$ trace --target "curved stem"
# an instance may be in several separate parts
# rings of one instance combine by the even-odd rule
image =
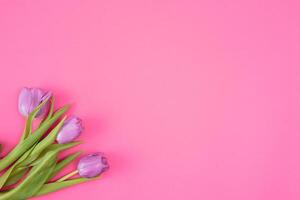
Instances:
[[[29,132],[31,128],[31,124],[30,117],[27,117],[26,119],[26,123],[24,124],[26,124],[23,132],[22,137],[20,141],[21,143],[25,138],[26,140],[26,136],[27,137],[29,133],[27,132]]]
[[[78,172],[78,170],[76,170],[64,176],[55,182],[62,182],[77,174]]]

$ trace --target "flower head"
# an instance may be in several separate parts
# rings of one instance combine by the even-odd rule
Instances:
[[[50,98],[52,95],[52,93],[51,92],[43,91],[42,89],[36,88],[29,88],[23,87],[19,95],[19,111],[22,115],[27,117],[37,106],[45,100]],[[35,116],[38,117],[43,116],[47,113],[49,106],[49,102],[47,102],[41,109],[37,115]]]
[[[56,140],[61,144],[69,143],[70,142],[77,138],[81,134],[84,129],[83,125],[82,124],[82,120],[79,118],[75,116],[72,116],[64,122],[64,124],[58,134]]]
[[[109,165],[106,157],[101,153],[93,153],[95,154],[90,154],[80,159],[79,163],[78,164],[77,169],[79,173],[79,175],[86,178],[90,178],[95,177],[101,174],[109,169]]]

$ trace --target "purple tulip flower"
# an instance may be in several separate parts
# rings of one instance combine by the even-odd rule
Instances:
[[[56,139],[59,144],[63,144],[68,143],[72,141],[78,137],[84,129],[83,125],[82,124],[82,120],[79,118],[75,116],[72,116],[64,122],[64,124],[58,134]]]
[[[50,98],[53,95],[51,94],[53,93],[44,91],[38,88],[29,88],[23,87],[19,95],[19,111],[22,115],[26,117],[41,103],[45,100]],[[45,115],[47,113],[49,106],[49,102],[47,102],[41,109],[37,115],[36,116],[36,117],[40,117]]]
[[[90,178],[96,177],[109,169],[109,165],[106,157],[101,153],[93,153],[95,154],[90,154],[86,156],[81,158],[78,164],[77,168],[78,172],[81,177]]]

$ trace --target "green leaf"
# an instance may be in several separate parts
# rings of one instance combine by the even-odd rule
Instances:
[[[46,118],[40,123],[40,126],[46,121],[50,119],[52,116],[54,112],[54,106],[55,100],[54,96],[52,96],[50,102],[51,100],[50,108]]]
[[[46,121],[48,121],[54,118],[54,119],[58,120],[57,119],[64,114],[69,110],[70,106],[69,104],[68,104],[64,106],[55,112],[52,117],[48,120]]]
[[[5,173],[1,175],[0,180],[0,189],[4,186],[9,177],[13,170],[14,170],[15,166],[12,166],[12,167],[8,169]]]
[[[64,158],[56,164],[56,165],[53,171],[48,180],[50,180],[54,177],[62,170],[73,161],[82,154],[82,151],[80,151],[75,153],[74,153]]]
[[[25,140],[20,143],[5,157],[1,160],[0,161],[0,171],[1,171],[7,167],[15,161],[24,153],[37,142],[41,139],[44,134],[60,117],[68,110],[69,106],[65,106],[56,112],[55,113],[52,118],[47,121],[44,123],[36,130],[34,134],[29,135]]]
[[[28,171],[29,167],[24,165],[23,161],[16,161],[20,163],[22,163],[16,167],[11,171],[7,172],[7,177],[3,176],[0,177],[0,187],[1,185],[1,180],[5,178],[3,185],[4,186],[8,186],[14,184],[20,180],[27,171]],[[48,151],[53,151],[57,153],[59,153],[64,150],[75,146],[79,144],[81,144],[81,142],[72,142],[74,143],[62,144],[53,144],[44,151],[39,157],[36,161],[32,162],[30,166],[34,166],[40,163],[43,158]],[[61,160],[55,167],[48,180],[49,180],[54,177],[57,173],[74,160],[79,156],[81,152],[77,152]],[[27,161],[28,159],[24,160]]]
[[[65,116],[48,135],[42,140],[37,144],[29,156],[25,161],[20,164],[20,166],[25,166],[29,164],[38,158],[41,153],[49,146],[55,141],[56,137],[60,130],[63,125],[66,118]]]
[[[73,147],[83,143],[82,141],[74,141],[76,142],[72,142],[63,144],[54,144],[50,145],[48,150],[55,151],[59,152]]]
[[[90,178],[92,179],[84,178],[78,178],[65,181],[61,182],[57,182],[45,184],[39,191],[35,196],[39,196],[47,194],[58,191],[58,190],[62,189],[75,185],[89,181],[95,180],[99,178],[99,177],[97,178]]]
[[[0,154],[1,154],[3,149],[3,145],[1,143],[0,145]],[[1,161],[1,157],[0,155],[0,159]]]
[[[48,152],[45,156],[41,162],[41,163],[32,168],[32,169],[29,174],[23,182],[22,182],[15,188],[6,192],[1,193],[0,196],[0,200],[22,200],[27,199],[33,196],[37,193],[47,180],[47,179],[52,172],[54,168],[56,161],[57,157],[57,153],[53,152]]]
[[[78,142],[74,142],[63,144],[53,144],[49,146],[49,147],[44,150],[44,151],[38,159],[31,163],[31,166],[34,166],[38,164],[41,160],[44,155],[49,151],[53,151],[57,153],[63,152],[62,151],[76,146],[82,143],[81,141],[76,141]]]
[[[19,158],[17,162],[13,163],[15,164],[13,165],[6,171],[5,172],[5,173],[0,176],[0,189],[4,186],[5,186],[6,183],[10,176],[14,171],[20,163],[27,159],[27,158],[30,154],[34,148],[33,146],[31,149],[26,152]]]
[[[3,187],[8,186],[12,185],[16,183],[28,172],[29,168],[30,167],[21,167],[19,168],[15,168],[11,174],[9,176],[4,185],[5,186]]]

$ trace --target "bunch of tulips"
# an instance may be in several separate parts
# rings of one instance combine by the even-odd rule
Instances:
[[[106,157],[101,153],[90,154],[83,157],[79,160],[76,170],[62,177],[56,178],[59,172],[81,155],[81,151],[71,154],[61,159],[58,158],[61,152],[78,145],[82,142],[74,141],[84,130],[81,119],[75,116],[67,118],[65,115],[70,106],[67,105],[55,111],[54,108],[54,97],[51,92],[42,90],[38,88],[23,88],[20,93],[19,98],[19,110],[22,115],[26,117],[26,123],[24,131],[17,145],[5,156],[0,159],[0,200],[22,200],[46,194],[87,181],[93,180],[109,168]],[[36,118],[40,118],[38,126],[32,126]],[[80,177],[71,178],[78,174]]]

